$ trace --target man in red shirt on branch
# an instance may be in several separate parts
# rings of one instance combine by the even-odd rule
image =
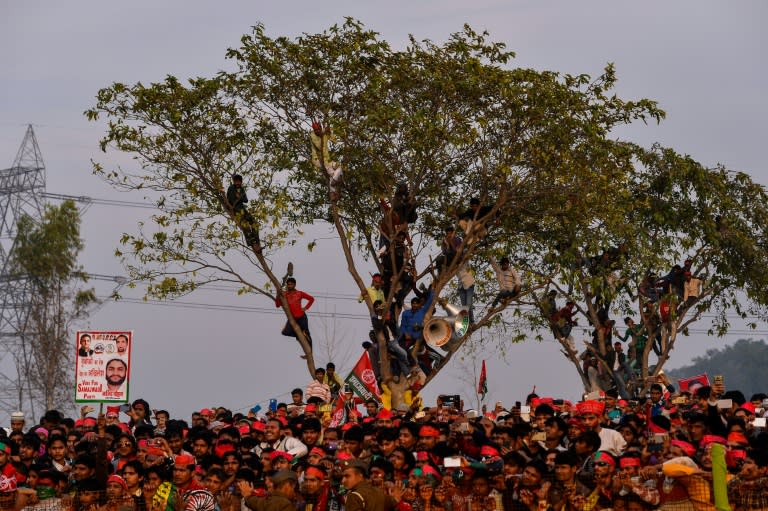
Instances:
[[[290,276],[286,281],[286,286],[283,292],[288,306],[291,313],[306,337],[312,348],[312,341],[309,330],[306,312],[314,302],[314,297],[302,291],[296,289],[296,279]],[[288,320],[281,332],[284,336],[298,337]],[[276,307],[282,307],[282,303],[279,296],[275,299]],[[306,305],[301,304],[306,299]]]

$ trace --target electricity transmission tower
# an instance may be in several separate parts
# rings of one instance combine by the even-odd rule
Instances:
[[[34,407],[36,396],[25,374],[29,369],[31,355],[22,333],[30,311],[30,289],[29,280],[25,275],[15,274],[10,265],[15,243],[17,222],[24,214],[40,221],[44,209],[45,179],[45,167],[33,129],[30,124],[11,167],[0,171],[0,421],[5,415],[6,419],[2,424],[7,424],[7,416],[14,410],[24,410],[34,420],[36,411]]]

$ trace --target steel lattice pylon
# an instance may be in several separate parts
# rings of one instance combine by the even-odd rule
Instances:
[[[25,385],[27,380],[23,374],[21,361],[28,355],[20,333],[30,309],[28,280],[24,275],[14,274],[10,264],[16,233],[16,223],[21,216],[26,214],[38,220],[42,218],[45,188],[45,167],[33,129],[30,124],[11,167],[0,171],[0,420],[0,424],[7,424],[7,418],[13,410],[24,410],[33,421],[37,412],[34,408],[34,395]]]

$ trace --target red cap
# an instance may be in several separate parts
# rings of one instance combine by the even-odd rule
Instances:
[[[687,442],[680,440],[671,440],[670,444],[681,449],[688,457],[692,457],[696,451],[695,447],[691,444]]]
[[[159,457],[163,457],[165,456],[165,452],[162,448],[156,447],[147,447],[146,452],[147,455],[157,456]]]
[[[633,466],[639,467],[641,466],[641,462],[639,458],[631,456],[620,459],[620,468],[635,467]]]
[[[749,444],[748,440],[744,434],[740,432],[732,432],[728,434],[727,439],[728,443],[733,443],[747,445]]]
[[[611,455],[604,451],[597,451],[594,456],[594,461],[597,463],[602,462],[607,463],[615,467],[616,465],[616,461]]]
[[[270,460],[274,461],[277,457],[282,457],[288,461],[292,461],[292,455],[287,452],[278,450],[270,453]]]
[[[228,443],[219,445],[215,445],[214,452],[217,457],[223,457],[226,453],[235,451],[235,445]]]
[[[264,432],[266,428],[266,424],[260,421],[255,421],[252,425],[252,430],[262,432]]]
[[[112,475],[109,476],[107,480],[107,484],[112,483],[116,483],[120,485],[123,489],[123,491],[127,492],[128,491],[128,487],[126,482],[123,478],[118,475]]]
[[[434,427],[426,425],[421,427],[419,434],[420,437],[439,437],[440,433],[438,429]]]
[[[748,414],[753,415],[755,415],[756,410],[754,405],[750,402],[747,401],[741,405],[740,405],[738,409],[745,410]]]
[[[325,452],[322,448],[315,446],[310,450],[308,454],[311,455],[317,455],[323,457],[327,454]]]
[[[376,414],[376,419],[382,419],[386,420],[391,419],[393,414],[392,413],[389,409],[383,408],[378,412],[377,416]]]
[[[706,435],[702,437],[700,444],[701,447],[705,447],[712,443],[716,443],[724,445],[728,444],[727,443],[727,439],[720,436],[714,435]]]
[[[193,456],[187,454],[177,455],[173,463],[177,466],[188,466],[196,464],[195,459]]]
[[[578,415],[593,414],[598,416],[602,415],[605,407],[605,403],[599,401],[593,400],[590,400],[581,402],[576,405]]]
[[[438,471],[432,466],[428,464],[426,464],[421,467],[422,475],[427,476],[431,476],[438,480],[442,479],[442,477]]]
[[[320,469],[314,466],[308,466],[305,471],[306,476],[307,475],[316,477],[321,480],[325,480],[326,474]]]

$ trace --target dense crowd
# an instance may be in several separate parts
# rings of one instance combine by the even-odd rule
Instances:
[[[722,382],[678,392],[671,386],[654,382],[646,398],[632,401],[619,400],[615,391],[576,403],[530,394],[524,402],[496,403],[492,410],[465,410],[458,396],[441,396],[434,407],[398,406],[389,411],[373,399],[363,402],[346,393],[348,414],[341,423],[313,392],[330,387],[319,378],[305,391],[294,389],[290,403],[274,403],[265,414],[255,408],[245,415],[222,408],[201,409],[188,420],[173,418],[140,399],[122,407],[109,407],[102,415],[85,405],[77,421],[49,410],[36,425],[26,424],[23,412],[13,413],[9,429],[0,431],[0,508],[4,509],[248,511],[517,511],[663,510],[768,509],[768,435],[765,431],[766,395],[757,393],[748,400],[737,390],[726,391]]]

